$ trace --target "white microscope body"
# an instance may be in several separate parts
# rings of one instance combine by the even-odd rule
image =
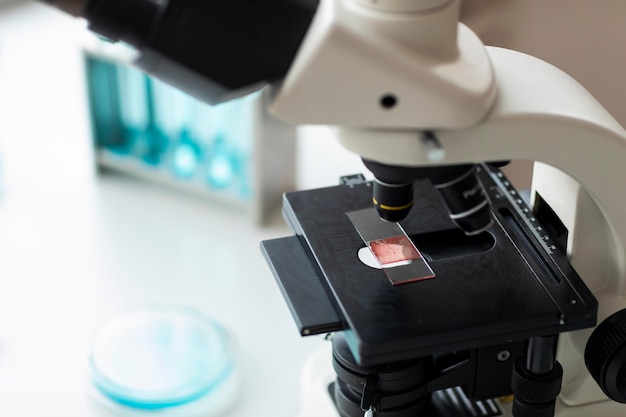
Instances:
[[[412,166],[507,160],[536,160],[532,195],[539,194],[554,210],[569,231],[567,248],[570,261],[599,301],[598,323],[626,306],[626,262],[625,258],[626,218],[623,214],[626,183],[615,175],[626,160],[626,132],[583,87],[566,74],[547,63],[522,53],[484,46],[470,30],[458,22],[460,0],[322,0],[318,12],[288,75],[278,90],[271,109],[276,116],[296,124],[327,124],[336,126],[335,131],[342,145],[364,158],[391,165]],[[563,385],[556,412],[558,417],[621,416],[626,412],[624,405],[608,400],[587,371],[583,356],[590,330],[561,335],[559,346],[559,359],[564,369]],[[301,417],[336,414],[323,385],[332,381],[332,369],[319,357],[313,360],[303,375],[306,395]],[[426,143],[420,140],[419,131],[434,130],[440,143]]]

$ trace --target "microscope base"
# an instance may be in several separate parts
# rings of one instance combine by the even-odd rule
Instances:
[[[330,342],[311,355],[305,363],[301,375],[301,410],[297,417],[340,417],[329,391],[329,386],[334,383],[336,375],[332,367],[332,347]],[[580,406],[570,407],[557,400],[557,405],[555,417],[588,417],[594,415],[606,417],[620,417],[624,415],[626,406],[612,401],[607,401]],[[501,417],[512,417],[511,404],[498,402],[498,406],[502,412]],[[467,417],[460,414],[451,417]],[[424,417],[440,417],[437,415],[429,415]]]

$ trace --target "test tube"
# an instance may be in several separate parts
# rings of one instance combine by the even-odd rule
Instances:
[[[147,77],[139,71],[128,66],[117,64],[118,82],[117,87],[122,98],[120,101],[120,115],[123,126],[123,133],[127,146],[132,153],[136,155],[142,155],[148,152],[150,140],[150,119],[147,98],[148,81]]]
[[[118,86],[118,72],[113,64],[94,57],[87,57],[86,63],[89,87],[89,101],[92,118],[92,125],[96,146],[105,148],[115,153],[127,155],[129,148],[123,133],[123,124],[120,114],[120,98]]]

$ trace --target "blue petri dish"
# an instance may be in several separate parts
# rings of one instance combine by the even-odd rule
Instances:
[[[122,409],[176,415],[176,411],[194,409],[200,414],[218,404],[225,405],[225,395],[233,395],[233,382],[235,378],[235,356],[232,340],[227,331],[217,322],[194,310],[168,307],[153,307],[124,314],[108,322],[96,336],[89,359],[91,382],[100,402],[107,402],[109,408],[119,405]]]

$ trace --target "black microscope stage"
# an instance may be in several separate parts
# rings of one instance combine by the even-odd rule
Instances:
[[[366,245],[346,213],[371,208],[372,184],[367,182],[285,194],[283,213],[297,236],[262,242],[262,249],[303,335],[343,330],[351,350],[359,363],[366,366],[473,348],[595,326],[597,302],[561,252],[556,247],[527,206],[499,170],[486,165],[479,165],[476,170],[491,200],[495,221],[488,231],[476,236],[466,236],[453,224],[432,185],[424,180],[415,183],[415,204],[408,218],[400,224],[430,266],[437,277],[393,286],[383,270],[365,265],[358,257],[358,251]]]

